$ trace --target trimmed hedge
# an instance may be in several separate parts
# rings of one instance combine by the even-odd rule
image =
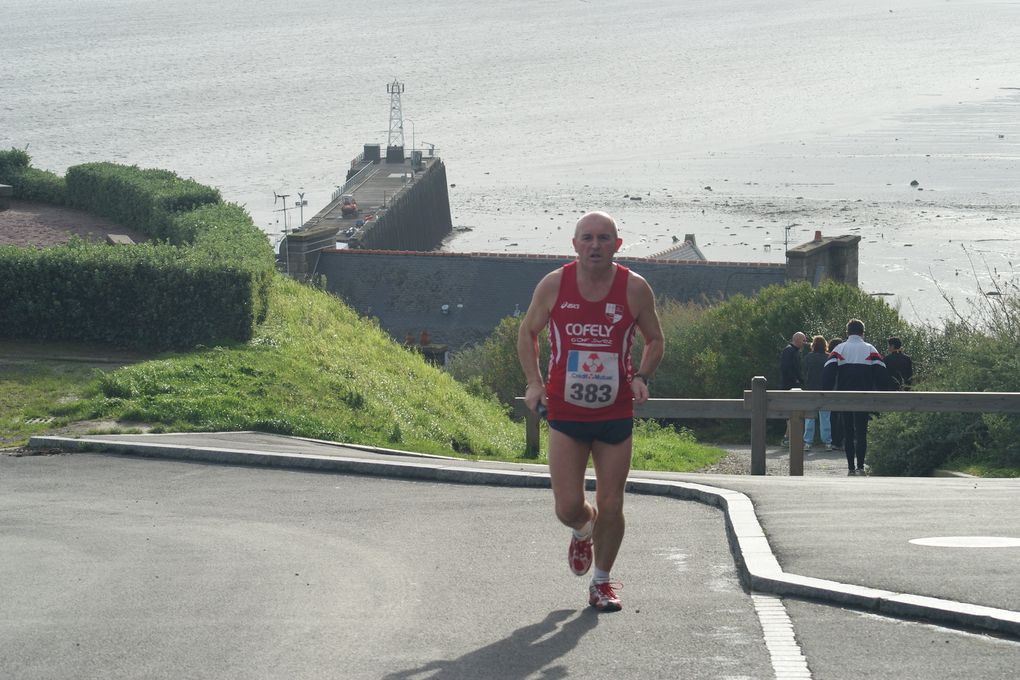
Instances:
[[[66,177],[68,203],[72,206],[134,228],[154,238],[181,245],[191,242],[175,232],[172,225],[176,213],[188,211],[203,205],[222,202],[217,189],[202,185],[190,179],[182,179],[171,171],[156,169],[143,169],[106,162],[77,165],[68,169]]]
[[[242,267],[226,267],[193,250],[162,244],[143,244],[133,247],[116,247],[76,241],[67,246],[41,249],[24,249],[11,246],[0,247],[0,289],[11,292],[0,298],[0,314],[5,334],[40,340],[72,340],[107,343],[120,347],[169,349],[234,340],[248,340],[253,329],[254,301],[258,300],[255,278]]]
[[[12,185],[14,198],[58,205],[67,205],[67,192],[65,179],[51,172],[30,167],[30,156],[23,150],[13,148],[8,151],[0,151],[0,183]]]
[[[255,325],[264,321],[268,308],[268,292],[275,270],[273,250],[265,234],[254,225],[249,214],[240,205],[220,202],[175,215],[169,227],[185,241],[192,244],[191,255],[206,266],[244,273],[250,280],[239,298],[250,316],[247,329],[243,335],[233,336],[240,340],[248,340]],[[222,291],[213,290],[213,295],[222,295]]]
[[[74,241],[65,246],[44,249],[0,247],[0,336],[31,339],[100,342],[120,347],[157,350],[190,348],[196,345],[248,340],[267,312],[269,286],[274,272],[274,258],[269,242],[241,206],[221,202],[218,191],[164,170],[148,170],[108,163],[93,163],[70,168],[66,184],[70,205],[104,216],[155,237],[153,243],[126,247]],[[26,188],[41,184],[24,151],[0,152],[0,181],[9,176],[17,194],[27,199]]]

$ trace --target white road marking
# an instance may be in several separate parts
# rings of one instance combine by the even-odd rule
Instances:
[[[911,539],[910,543],[918,545],[940,547],[965,548],[989,548],[1020,547],[1020,538],[1006,537],[974,536],[949,536],[945,537],[935,537]]]
[[[768,594],[751,593],[751,597],[763,631],[765,643],[769,653],[776,680],[810,680],[813,676],[796,640],[791,622],[780,597]]]

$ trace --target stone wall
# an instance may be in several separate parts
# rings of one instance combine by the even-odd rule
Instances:
[[[409,189],[397,197],[371,230],[367,231],[362,240],[363,248],[427,251],[439,246],[444,238],[451,232],[452,226],[446,170],[442,161],[436,160]]]
[[[278,266],[280,270],[298,280],[307,280],[311,274],[323,249],[336,247],[337,227],[323,227],[305,231],[296,231],[287,236],[280,245],[280,262]]]
[[[574,258],[569,256],[505,255],[484,253],[466,254],[350,250],[330,250],[322,253],[315,273],[326,276],[327,287],[361,314],[377,318],[381,327],[400,342],[409,333],[416,337],[426,329],[434,341],[448,345],[454,350],[484,339],[504,317],[526,312],[536,284],[545,274]],[[765,286],[784,283],[786,268],[782,264],[728,262],[665,262],[639,258],[620,258],[620,262],[645,277],[660,298],[668,298],[684,302],[726,299],[736,294],[752,295]]]
[[[813,240],[795,247],[787,251],[787,281],[806,281],[816,286],[824,280],[829,279],[853,286],[858,286],[859,246],[860,236],[847,235],[834,237],[824,237],[817,231]]]

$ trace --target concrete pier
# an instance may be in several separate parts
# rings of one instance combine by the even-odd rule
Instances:
[[[429,251],[437,247],[452,228],[445,167],[440,158],[415,151],[407,158],[402,147],[388,148],[385,157],[380,154],[378,145],[365,145],[365,151],[352,161],[345,184],[337,189],[330,203],[285,238],[280,247],[281,269],[295,278],[304,279],[313,275],[320,253],[326,249],[340,248]],[[357,205],[356,213],[344,214],[344,196],[351,196]]]

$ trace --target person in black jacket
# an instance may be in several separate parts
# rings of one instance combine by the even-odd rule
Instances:
[[[887,368],[891,383],[890,387],[894,390],[909,390],[912,383],[913,370],[911,358],[903,352],[901,339],[897,337],[891,337],[887,339],[888,351],[883,360]]]
[[[803,387],[803,383],[801,367],[801,351],[807,339],[803,332],[795,332],[792,337],[790,342],[782,351],[780,355],[780,389],[787,390]],[[788,421],[786,433],[783,439],[783,446],[789,446],[790,427]]]
[[[782,351],[780,355],[780,389],[785,390],[803,387],[801,364],[801,352],[807,338],[803,332],[795,332],[792,337],[790,342]]]
[[[823,389],[828,390],[835,388],[841,391],[872,391],[885,389],[888,384],[888,373],[881,355],[873,345],[864,341],[863,336],[865,329],[863,322],[852,318],[847,325],[847,340],[839,345],[831,352],[823,370]],[[850,475],[864,474],[864,464],[867,447],[867,429],[870,416],[869,412],[843,412],[843,418],[845,451]]]

